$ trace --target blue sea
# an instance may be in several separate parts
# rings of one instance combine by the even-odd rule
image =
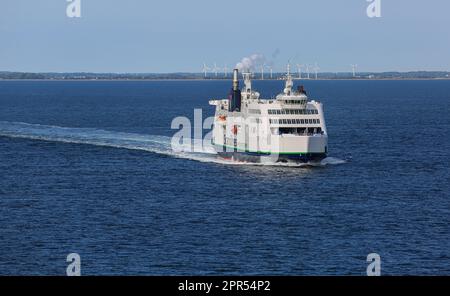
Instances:
[[[368,253],[381,255],[381,275],[450,275],[450,81],[303,81],[310,98],[323,101],[329,136],[329,159],[319,166],[259,165],[221,161],[212,153],[188,153],[171,151],[171,138],[177,130],[171,129],[171,121],[178,116],[194,117],[194,108],[202,108],[204,119],[214,114],[213,106],[208,105],[208,99],[227,96],[230,81],[0,81],[0,275],[66,275],[68,253],[78,253],[81,258],[81,274],[86,275],[366,275]],[[283,89],[283,81],[255,81],[254,86],[266,97],[274,96]]]

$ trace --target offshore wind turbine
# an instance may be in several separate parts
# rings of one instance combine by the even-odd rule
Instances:
[[[203,63],[202,73],[203,71],[204,73],[204,78],[207,78],[207,72],[211,69],[205,64],[207,63]]]
[[[214,66],[212,70],[215,74],[216,79],[218,76],[218,70],[220,70],[220,68],[218,68],[216,63],[214,63]]]
[[[225,63],[224,69],[223,67],[224,73],[224,78],[227,78],[228,71],[228,67]]]
[[[353,76],[354,79],[356,76],[356,68],[359,66],[356,64],[351,64]]]
[[[310,71],[309,67],[311,66],[307,65],[306,65],[307,79],[310,79]]]
[[[271,66],[265,66],[269,69],[270,73],[270,79],[273,79],[273,67]]]
[[[316,81],[318,78],[318,70],[320,70],[320,69],[317,64],[316,62],[314,67],[315,77]]]
[[[302,79],[302,68],[305,66],[301,64],[296,64],[298,73],[298,79]]]
[[[264,70],[266,65],[264,64],[262,64],[261,67],[261,80],[264,80]]]

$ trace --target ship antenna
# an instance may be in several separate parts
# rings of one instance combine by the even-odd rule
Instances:
[[[285,87],[284,92],[286,95],[290,95],[292,91],[293,84],[292,77],[290,73],[290,63],[288,63],[287,68],[286,84]]]
[[[243,74],[244,78],[245,90],[246,92],[251,94],[252,87],[251,78],[251,72],[246,72],[244,73]]]

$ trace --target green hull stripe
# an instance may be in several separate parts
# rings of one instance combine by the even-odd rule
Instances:
[[[280,153],[276,152],[260,151],[252,151],[231,146],[225,145],[219,145],[212,142],[212,145],[224,148],[223,147],[235,150],[242,152],[251,153],[267,154],[290,155],[298,155],[317,154],[323,154],[326,152],[320,153],[315,153],[297,152],[284,152]]]

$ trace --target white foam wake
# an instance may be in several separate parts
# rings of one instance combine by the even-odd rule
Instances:
[[[166,136],[152,135],[118,132],[92,128],[69,128],[65,127],[15,122],[0,121],[0,136],[57,142],[82,144],[147,151],[179,158],[183,158],[203,162],[209,162],[232,165],[287,166],[291,167],[306,166],[319,166],[341,164],[346,161],[335,158],[329,157],[318,163],[303,164],[293,163],[276,163],[272,162],[252,163],[237,162],[220,158],[216,153],[212,147],[200,147],[195,141],[191,141],[194,146],[178,146],[172,149],[171,138]]]

